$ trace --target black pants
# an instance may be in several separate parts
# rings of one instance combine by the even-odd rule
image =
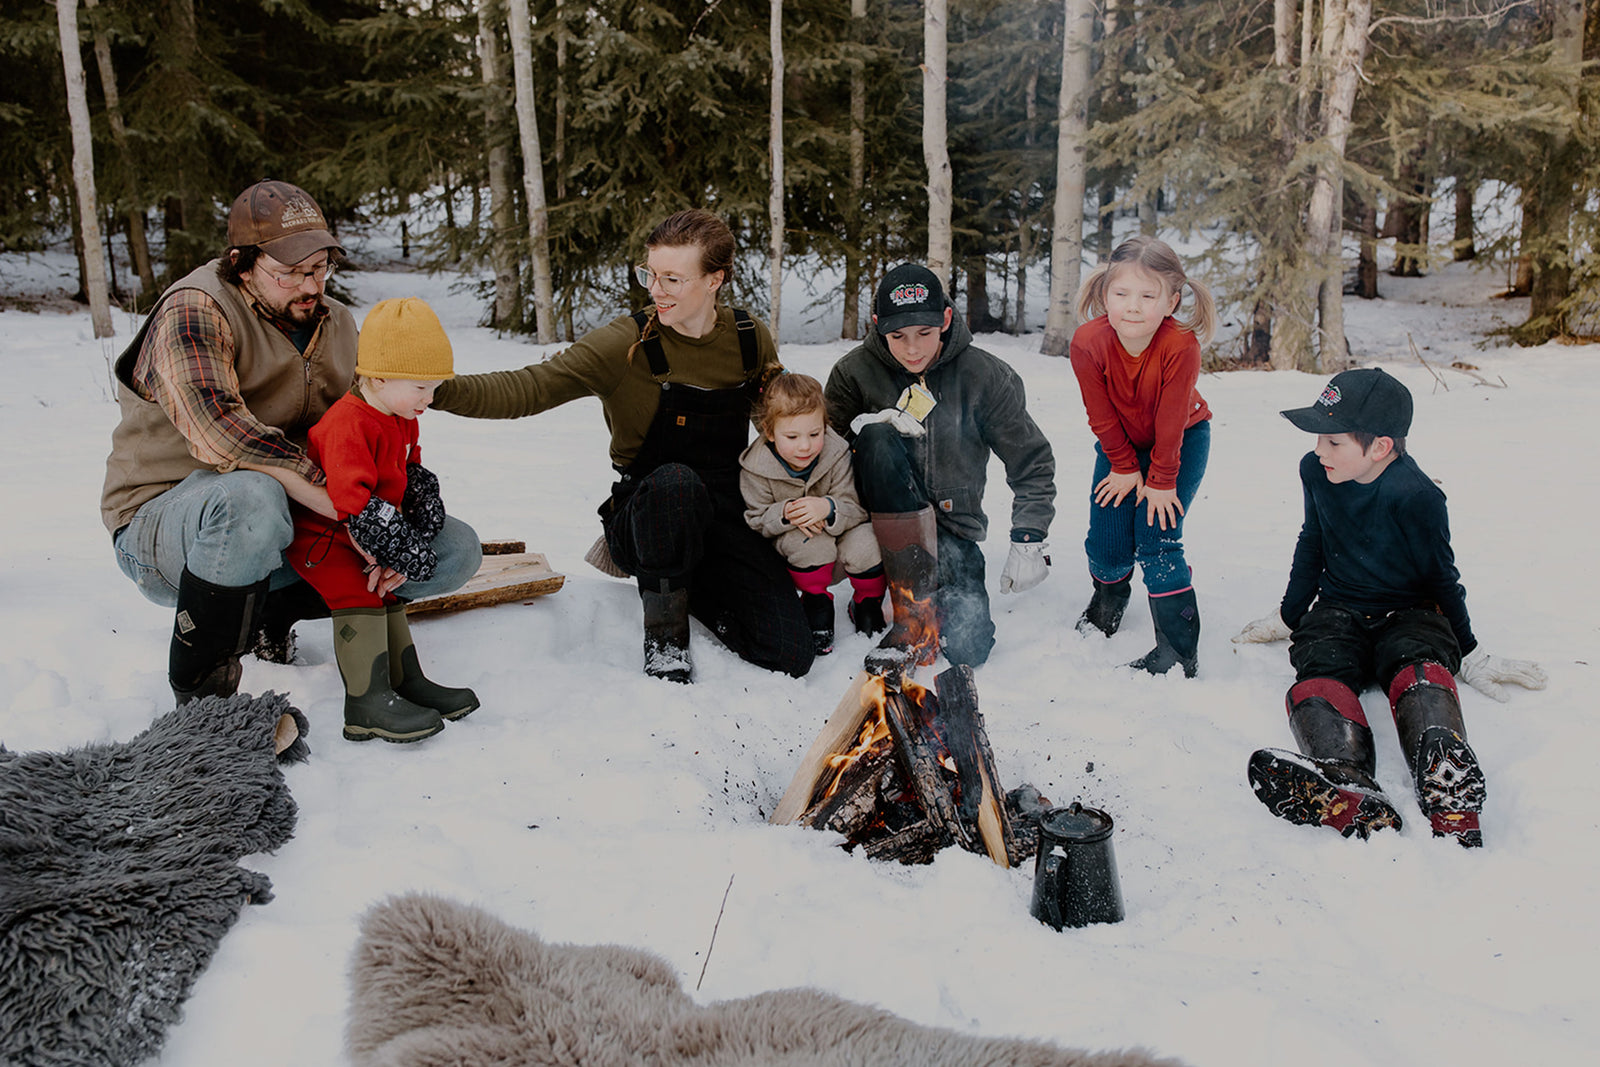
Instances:
[[[950,663],[978,666],[986,662],[995,644],[995,632],[986,585],[986,567],[981,545],[939,527],[937,537],[938,576],[939,588],[935,601],[942,649]],[[910,513],[931,506],[932,495],[911,459],[904,436],[886,424],[868,424],[857,437],[853,449],[855,482],[864,506],[872,513]]]
[[[1298,682],[1313,678],[1333,678],[1358,693],[1372,683],[1386,687],[1404,667],[1426,662],[1438,663],[1453,674],[1460,667],[1461,653],[1453,631],[1443,614],[1428,608],[1403,609],[1384,616],[1365,616],[1347,608],[1318,601],[1293,631],[1289,654]]]
[[[688,588],[690,612],[742,659],[758,666],[800,677],[808,672],[815,656],[811,631],[783,561],[770,544],[743,522],[742,502],[714,490],[692,468],[676,463],[663,465],[640,480],[637,488],[613,509],[604,523],[608,546],[616,563],[638,578],[641,587],[665,591]]]

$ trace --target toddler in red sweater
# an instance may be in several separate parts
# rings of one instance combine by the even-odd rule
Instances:
[[[335,522],[299,506],[294,509],[295,537],[288,554],[295,569],[320,593],[332,611],[335,654],[346,689],[344,737],[350,740],[416,741],[440,732],[446,720],[461,719],[480,705],[471,689],[440,686],[424,676],[411,637],[404,603],[390,592],[406,580],[429,580],[438,564],[432,542],[446,521],[437,478],[420,463],[418,418],[429,406],[439,382],[453,376],[453,352],[435,312],[418,298],[379,301],[369,312],[358,337],[357,387],[337,401],[310,431],[308,454],[326,472],[328,494],[340,518]]]
[[[1215,331],[1216,309],[1206,285],[1188,278],[1177,255],[1165,242],[1140,235],[1125,242],[1085,282],[1079,294],[1079,326],[1069,349],[1091,429],[1097,439],[1086,550],[1095,593],[1077,625],[1082,633],[1094,628],[1109,636],[1117,631],[1130,595],[1132,570],[1137,561],[1148,593],[1157,647],[1131,665],[1159,675],[1179,664],[1190,678],[1197,670],[1199,615],[1181,539],[1183,518],[1196,493],[1208,460],[1211,412],[1196,389],[1200,366],[1200,347]],[[1185,284],[1193,291],[1193,313],[1187,321],[1175,318]]]

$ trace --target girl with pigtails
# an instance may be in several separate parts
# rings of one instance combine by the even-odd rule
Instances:
[[[1082,284],[1078,306],[1081,325],[1074,333],[1069,350],[1090,426],[1096,438],[1086,550],[1094,592],[1076,627],[1082,632],[1117,633],[1129,598],[1133,571],[1137,563],[1148,595],[1157,644],[1131,666],[1159,675],[1180,664],[1187,677],[1196,674],[1200,622],[1190,569],[1182,545],[1183,522],[1205,472],[1209,452],[1211,411],[1197,390],[1202,345],[1215,333],[1217,313],[1206,285],[1188,277],[1171,246],[1143,234],[1123,242]],[[1178,318],[1187,288],[1191,297],[1187,316]]]

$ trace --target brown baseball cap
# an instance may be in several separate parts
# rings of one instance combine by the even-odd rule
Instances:
[[[228,224],[228,239],[231,247],[256,246],[281,263],[294,265],[323,249],[343,250],[332,236],[320,208],[309,194],[290,183],[265,179],[248,188],[238,196],[231,207]]]

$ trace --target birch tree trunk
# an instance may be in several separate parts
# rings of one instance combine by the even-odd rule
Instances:
[[[103,30],[95,27],[93,34],[95,56],[106,103],[108,122],[128,185],[128,201],[126,215],[129,232],[128,244],[143,293],[151,298],[155,296],[156,283],[148,246],[140,184],[136,162],[131,151],[120,104],[119,93],[108,40]],[[85,0],[85,8],[92,10],[97,6],[99,0]]]
[[[523,180],[527,204],[530,258],[533,270],[537,339],[542,344],[554,343],[556,339],[552,278],[548,244],[548,221],[539,134],[537,126],[533,87],[530,22],[528,0],[509,0],[509,23],[515,87],[515,105],[523,163]]]
[[[843,319],[841,338],[853,340],[859,337],[862,262],[865,257],[862,212],[865,171],[865,60],[859,57],[851,62],[849,151],[850,181],[847,214],[849,233],[847,241]],[[866,25],[866,0],[851,0],[852,41],[858,48],[864,45],[864,33]]]
[[[502,55],[497,31],[498,15],[496,0],[477,0],[478,50],[485,94],[484,116],[490,198],[491,241],[489,255],[494,275],[494,299],[491,325],[498,330],[517,329],[521,324],[521,300],[517,245],[514,239],[515,213],[510,152],[505,140],[506,111],[503,93]]]
[[[775,345],[779,345],[784,234],[783,84],[785,73],[782,37],[783,0],[771,0],[769,22],[771,70],[769,130],[770,179],[769,196],[770,254],[770,329]]]
[[[1537,188],[1533,200],[1538,210],[1534,230],[1541,246],[1531,254],[1530,305],[1529,325],[1535,330],[1526,340],[1543,340],[1566,331],[1562,304],[1568,298],[1571,281],[1570,243],[1576,172],[1573,138],[1565,129],[1551,136],[1548,155],[1530,179]],[[1557,0],[1553,13],[1551,64],[1557,77],[1566,82],[1575,122],[1580,120],[1580,83],[1582,72],[1585,9],[1584,0]]]
[[[924,0],[923,127],[923,149],[928,178],[928,253],[926,266],[934,273],[948,293],[952,265],[953,245],[952,231],[953,181],[947,141],[947,0]]]
[[[77,19],[77,0],[56,0],[58,28],[63,59],[67,105],[73,148],[72,168],[84,255],[84,282],[90,305],[94,337],[112,337],[114,333],[110,310],[104,245],[101,238],[94,172],[92,139],[85,78],[80,50]]]
[[[1040,351],[1046,355],[1067,356],[1076,324],[1075,301],[1081,278],[1083,206],[1086,192],[1087,97],[1090,86],[1090,58],[1094,13],[1093,0],[1065,0],[1061,87],[1058,102],[1058,136],[1056,189],[1051,257],[1051,291],[1045,331]]]
[[[1368,28],[1371,16],[1371,0],[1329,0],[1325,18],[1332,23],[1335,10],[1340,15],[1335,29],[1323,28],[1326,47],[1336,50],[1328,70],[1322,108],[1324,150],[1312,188],[1307,217],[1307,256],[1318,279],[1318,329],[1320,370],[1327,372],[1345,368],[1348,353],[1344,336],[1340,250],[1341,241],[1342,167],[1351,124],[1352,111],[1368,41]]]

